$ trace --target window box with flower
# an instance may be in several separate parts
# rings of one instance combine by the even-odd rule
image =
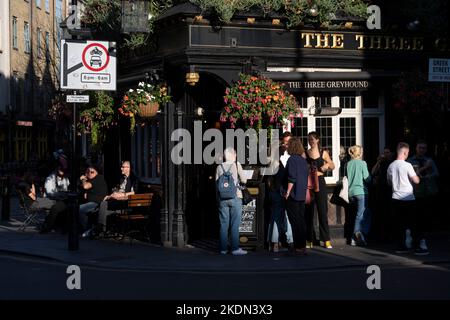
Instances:
[[[130,118],[130,132],[134,134],[136,122],[136,117],[145,118],[150,118],[156,115],[160,105],[169,102],[171,98],[168,94],[166,85],[154,85],[144,82],[140,82],[137,89],[129,89],[127,93],[123,96],[122,104],[119,109],[119,113],[123,116]]]
[[[285,89],[283,84],[273,82],[271,79],[261,76],[258,77],[245,74],[241,74],[239,80],[231,87],[226,89],[224,100],[225,104],[224,111],[220,117],[220,122],[228,122],[232,128],[243,125],[247,128],[253,128],[258,130],[262,128],[267,129],[282,127],[287,120],[293,122],[295,116],[301,115],[300,106],[295,97]]]

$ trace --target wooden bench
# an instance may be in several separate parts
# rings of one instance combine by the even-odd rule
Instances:
[[[152,203],[153,193],[144,193],[146,194],[141,194],[129,195],[127,207],[122,213],[117,216],[120,226],[121,224],[119,233],[124,237],[126,236],[130,238],[130,244],[132,241],[134,236],[138,235],[142,235],[145,239],[149,239],[148,228],[148,223],[150,212],[150,208]]]

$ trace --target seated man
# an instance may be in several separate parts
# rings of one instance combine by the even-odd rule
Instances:
[[[86,171],[86,174],[80,177],[81,184],[81,188],[85,191],[85,195],[86,203],[80,205],[79,209],[80,221],[82,226],[86,231],[88,216],[88,214],[95,210],[105,197],[107,193],[107,186],[104,177],[98,173],[98,169],[94,166],[89,166]]]
[[[69,190],[70,181],[65,175],[65,169],[60,166],[46,178],[44,186],[46,199],[47,198],[55,201],[55,204],[52,208],[50,212],[47,216],[43,227],[42,232],[51,231],[55,227],[55,223],[58,217],[62,220],[64,225],[66,220],[67,215],[63,215],[67,209],[67,205],[63,200],[67,199],[67,193]]]
[[[126,207],[126,202],[123,201],[128,200],[128,196],[136,193],[137,191],[138,179],[132,174],[131,169],[131,165],[129,161],[123,161],[121,168],[122,177],[118,187],[114,189],[113,193],[105,197],[100,205],[99,214],[99,218],[98,222],[103,231],[106,231],[107,217],[111,214],[116,212],[116,210]]]

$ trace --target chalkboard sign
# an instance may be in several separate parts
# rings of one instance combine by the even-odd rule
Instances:
[[[242,216],[241,223],[239,228],[239,232],[242,233],[248,234],[248,233],[252,234],[256,233],[257,228],[256,227],[256,219],[257,212],[256,203],[256,199],[253,199],[251,202],[246,205],[243,205],[242,212]]]

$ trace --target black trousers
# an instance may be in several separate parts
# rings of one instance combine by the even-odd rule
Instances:
[[[306,214],[305,214],[307,233],[307,241],[312,242],[316,241],[316,237],[314,225],[314,204],[317,208],[319,225],[320,239],[325,242],[330,240],[328,220],[328,195],[326,189],[326,185],[325,180],[323,176],[319,176],[319,192],[314,192],[314,199],[311,204],[306,206]]]
[[[406,234],[406,230],[410,229],[414,243],[414,247],[417,247],[419,240],[420,242],[421,235],[418,231],[417,224],[416,201],[404,201],[392,199],[391,205],[392,207],[392,214],[394,221],[393,236],[397,246],[401,248],[405,247]]]
[[[59,221],[64,230],[67,218],[67,206],[65,202],[63,201],[57,201],[50,210],[49,214],[46,216],[45,221],[46,228],[51,229],[55,228],[57,221]]]
[[[305,213],[305,201],[296,201],[290,198],[286,202],[286,208],[289,220],[291,225],[293,236],[294,244],[295,248],[301,249],[306,247],[306,236]]]

